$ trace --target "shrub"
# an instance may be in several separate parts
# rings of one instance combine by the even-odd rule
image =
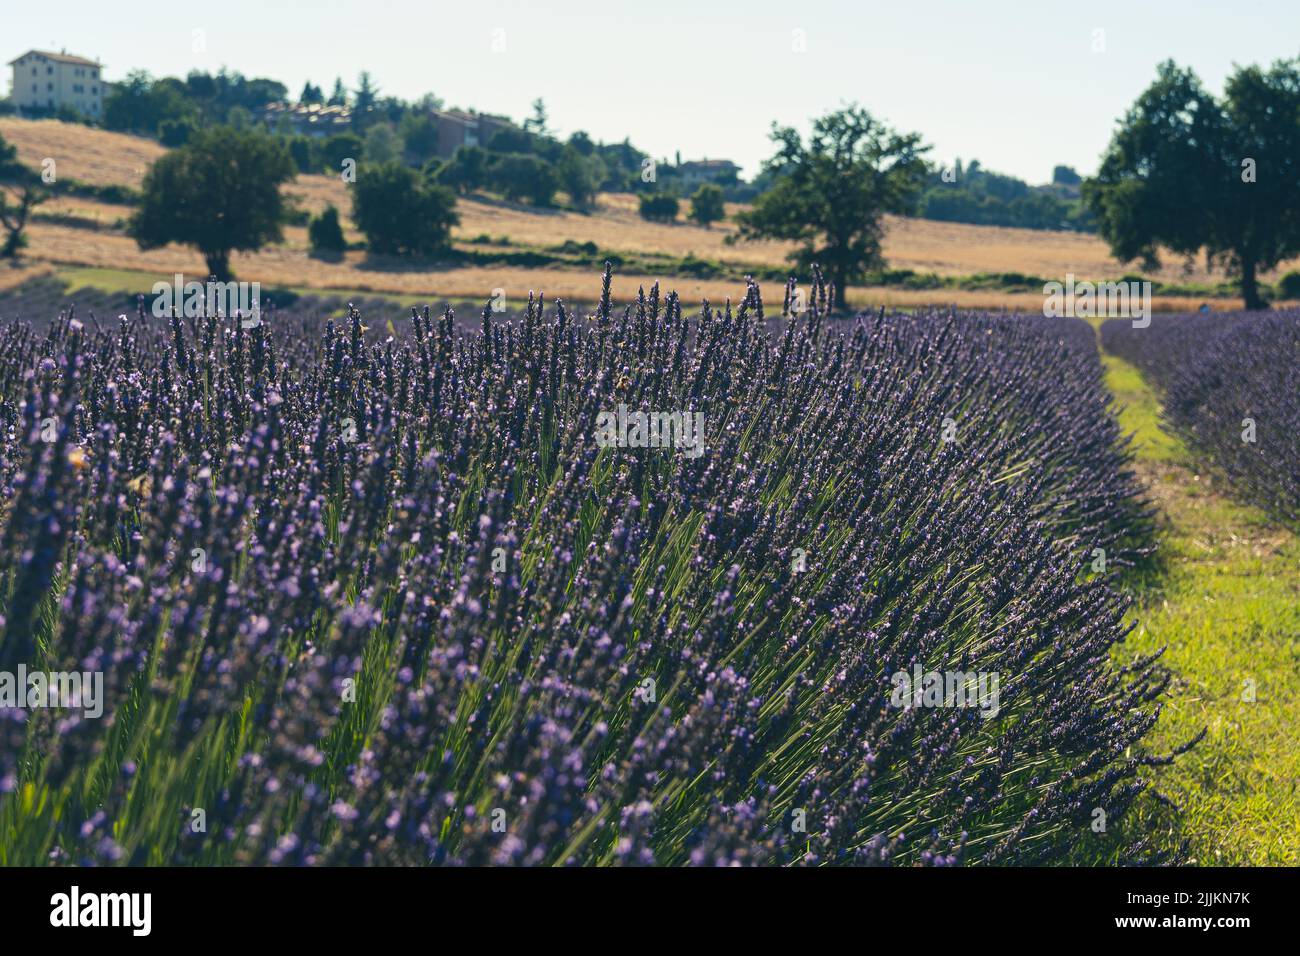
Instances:
[[[725,215],[725,198],[722,188],[714,184],[705,184],[700,186],[691,198],[691,208],[690,217],[694,220],[707,227],[713,222],[723,219]]]
[[[1300,299],[1300,270],[1293,270],[1281,276],[1277,284],[1278,297],[1287,300],[1295,300]]]
[[[490,157],[486,151],[476,146],[462,146],[457,148],[450,160],[433,173],[435,180],[462,194],[488,186]]]
[[[641,196],[639,202],[639,212],[642,218],[650,221],[669,222],[675,221],[679,210],[679,202],[675,196],[665,193],[648,193]]]
[[[346,250],[346,241],[341,227],[337,208],[330,204],[317,216],[312,218],[308,228],[310,246],[313,252],[326,253],[339,253]]]
[[[527,200],[536,206],[549,206],[553,204],[555,193],[559,187],[559,177],[551,164],[535,156],[522,154],[508,154],[498,158],[490,165],[488,173],[492,185],[511,200]]]

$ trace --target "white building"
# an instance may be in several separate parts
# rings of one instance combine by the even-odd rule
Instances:
[[[32,50],[9,63],[13,70],[11,95],[14,104],[20,111],[51,110],[67,107],[75,110],[92,119],[102,118],[104,96],[107,91],[100,64],[94,61],[62,52],[58,53]]]

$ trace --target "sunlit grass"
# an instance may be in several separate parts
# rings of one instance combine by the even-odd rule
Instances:
[[[1152,800],[1141,805],[1127,825],[1139,830],[1162,828],[1172,841],[1186,840],[1191,859],[1202,864],[1300,864],[1300,750],[1295,741],[1300,721],[1300,541],[1256,509],[1236,503],[1209,475],[1199,472],[1195,453],[1160,426],[1158,397],[1131,364],[1104,355],[1107,383],[1114,392],[1123,429],[1133,433],[1139,469],[1160,511],[1162,575],[1139,590],[1132,617],[1139,625],[1126,643],[1127,652],[1148,652],[1167,645],[1165,662],[1176,675],[1163,716],[1149,740],[1155,748],[1172,748],[1207,728],[1206,740],[1171,765],[1154,771],[1156,786],[1182,809],[1172,816]]]

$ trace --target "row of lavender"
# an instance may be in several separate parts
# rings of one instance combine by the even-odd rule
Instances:
[[[1169,426],[1227,476],[1241,495],[1294,527],[1300,528],[1300,311],[1154,317],[1149,328],[1135,328],[1125,319],[1105,322],[1100,332],[1104,349],[1146,370],[1164,394],[1164,417]]]
[[[1142,789],[1143,736],[1155,720],[1162,683],[1148,659],[1118,668],[1108,652],[1128,631],[1112,572],[1142,548],[1149,523],[1107,404],[1095,344],[1085,323],[978,315],[864,316],[847,325],[827,319],[824,288],[799,319],[767,317],[756,287],[740,306],[688,314],[674,294],[612,308],[608,275],[594,316],[532,301],[520,320],[458,335],[453,318],[417,314],[380,336],[354,311],[338,326],[284,313],[248,329],[240,321],[62,314],[53,323],[0,325],[0,668],[103,674],[100,708],[0,708],[0,863],[986,863],[1056,861],[1100,840]],[[627,434],[639,411],[698,422],[698,444],[645,447]],[[930,694],[929,675],[979,675],[980,698]]]

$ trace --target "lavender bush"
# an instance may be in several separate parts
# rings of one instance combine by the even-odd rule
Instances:
[[[70,309],[51,322],[7,321],[0,330],[0,666],[104,672],[104,717],[45,708],[0,710],[0,863],[565,864],[1013,863],[1061,860],[1097,839],[1098,812],[1115,821],[1143,788],[1143,736],[1156,719],[1163,682],[1147,658],[1120,668],[1108,654],[1129,628],[1111,575],[1141,550],[1149,523],[1103,390],[1096,348],[1084,322],[944,313],[833,320],[820,282],[801,317],[767,317],[756,286],[736,309],[705,306],[694,317],[656,288],[615,310],[608,271],[598,308],[586,317],[533,297],[515,322],[485,311],[475,332],[423,311],[381,333],[354,310],[338,324],[284,312],[255,327],[214,316],[158,322],[145,309],[109,322]],[[704,452],[598,444],[597,420],[619,407],[703,415]],[[893,677],[917,668],[998,675],[998,707],[895,706]]]
[[[1147,371],[1164,393],[1163,417],[1169,426],[1227,476],[1242,496],[1300,529],[1300,310],[1263,313],[1156,316],[1149,328],[1134,329],[1128,321],[1110,320],[1100,329],[1104,348]]]

